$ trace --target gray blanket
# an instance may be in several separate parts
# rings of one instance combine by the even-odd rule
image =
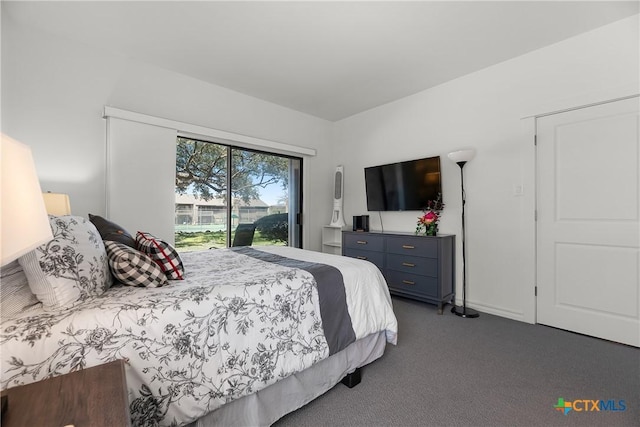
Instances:
[[[284,257],[256,250],[250,247],[231,248],[236,252],[264,261],[277,264],[282,266],[304,270],[312,274],[317,284],[321,316],[326,340],[331,354],[337,353],[356,340],[347,306],[342,273],[337,268],[325,264],[308,262]]]

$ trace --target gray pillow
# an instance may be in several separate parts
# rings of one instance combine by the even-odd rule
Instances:
[[[110,287],[113,280],[109,268],[107,254],[102,240],[95,226],[85,218],[74,216],[64,216],[56,217],[50,216],[49,219],[53,234],[53,240],[20,257],[19,261],[28,279],[30,289],[42,303],[45,310],[57,310],[70,308],[103,293]]]
[[[115,241],[126,245],[132,248],[136,249],[136,244],[135,240],[130,233],[129,233],[120,226],[100,216],[89,214],[89,219],[95,226],[100,234],[102,240],[109,241]]]
[[[19,314],[41,307],[42,305],[38,300],[29,287],[28,281],[23,269],[20,265],[16,260],[0,268],[0,316],[4,319],[12,318]]]

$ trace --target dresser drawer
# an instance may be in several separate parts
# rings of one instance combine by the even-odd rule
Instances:
[[[438,263],[436,258],[427,258],[414,256],[394,254],[387,254],[386,259],[386,268],[407,273],[430,276],[433,277],[438,277]]]
[[[344,237],[343,246],[346,248],[350,248],[371,251],[375,251],[382,252],[384,249],[384,237],[377,235],[372,235],[368,233],[363,233],[361,234],[346,234],[342,237]]]
[[[387,247],[386,249],[388,253],[403,254],[407,255],[437,258],[438,254],[438,243],[437,239],[425,237],[409,236],[394,236],[392,237],[387,237]]]
[[[433,297],[438,297],[438,280],[433,277],[418,275],[387,269],[385,275],[390,289],[392,290],[396,289],[400,291],[423,295]]]
[[[345,248],[343,255],[354,258],[366,260],[374,264],[382,271],[384,267],[384,254],[381,252],[376,252],[363,250],[359,249],[349,248]]]

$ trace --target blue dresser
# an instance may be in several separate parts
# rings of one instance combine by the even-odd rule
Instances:
[[[455,235],[418,236],[414,234],[362,232],[343,231],[342,248],[342,255],[369,261],[376,265],[382,272],[392,294],[398,295],[438,305],[438,314],[442,314],[444,304],[453,302],[455,295]]]

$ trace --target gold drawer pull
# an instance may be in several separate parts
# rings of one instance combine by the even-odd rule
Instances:
[[[415,282],[407,280],[405,280],[401,281],[405,284],[410,285],[415,285]]]
[[[366,260],[367,258],[368,257],[362,256],[356,256],[357,259]]]
[[[407,249],[415,249],[415,246],[411,245],[402,245],[402,248]]]
[[[415,267],[415,264],[411,263],[403,262],[402,265],[408,267]]]
[[[362,240],[355,242],[358,244],[365,245],[369,242],[365,241],[360,241]]]

